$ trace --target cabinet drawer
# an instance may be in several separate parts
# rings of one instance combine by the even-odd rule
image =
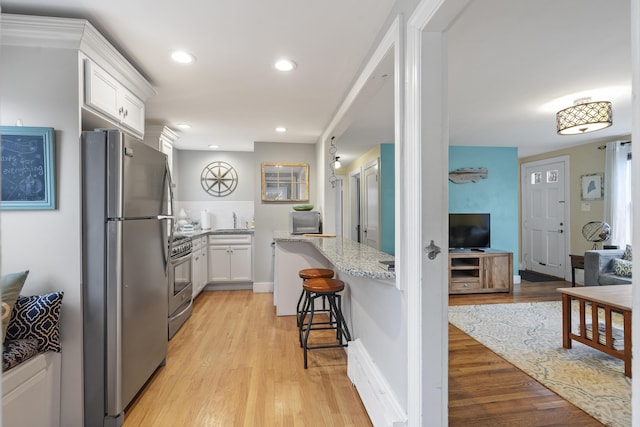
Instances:
[[[251,244],[252,240],[252,236],[249,234],[222,234],[218,235],[209,235],[209,245],[219,245],[242,244]]]
[[[470,281],[451,281],[449,287],[450,291],[473,290],[482,288],[480,281],[468,280]]]
[[[192,238],[192,251],[194,251],[194,252],[199,249],[202,245],[202,240],[199,238]]]

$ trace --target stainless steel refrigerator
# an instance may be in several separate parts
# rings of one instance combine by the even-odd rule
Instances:
[[[112,130],[82,132],[83,277],[84,403],[85,426],[121,426],[124,420],[124,411],[158,367],[165,363],[167,351],[168,293],[168,272],[170,234],[173,227],[171,182],[166,155],[118,131]]]

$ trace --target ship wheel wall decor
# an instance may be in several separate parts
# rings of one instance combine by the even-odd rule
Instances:
[[[205,166],[201,174],[201,184],[204,190],[209,194],[216,197],[223,197],[229,195],[236,189],[238,182],[238,176],[236,170],[228,163],[221,161],[215,161]]]

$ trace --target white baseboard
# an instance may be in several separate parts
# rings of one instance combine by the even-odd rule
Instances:
[[[274,283],[272,282],[254,282],[253,285],[253,292],[256,293],[272,293],[274,290]]]
[[[227,283],[208,283],[204,289],[206,291],[229,290],[252,290],[254,285],[250,282],[240,282],[236,283],[231,282]]]
[[[384,377],[379,371],[359,339],[350,341],[347,348],[348,360],[347,372],[348,376],[356,388],[374,427],[407,427],[407,414],[402,408]]]

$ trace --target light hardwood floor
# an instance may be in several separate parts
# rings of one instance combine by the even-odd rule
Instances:
[[[272,303],[273,294],[254,294],[250,291],[217,291],[202,293],[195,301],[193,315],[170,342],[166,366],[159,370],[139,397],[125,414],[125,427],[148,426],[158,427],[169,426],[367,426],[371,424],[355,389],[346,376],[346,354],[342,348],[309,351],[309,369],[303,369],[303,354],[298,342],[295,316],[277,317]]]
[[[271,294],[254,294],[250,291],[219,291],[202,293],[194,303],[194,315],[169,343],[167,365],[158,371],[125,415],[125,427],[154,426],[371,426],[370,422],[355,390],[346,376],[346,354],[340,349],[316,350],[309,353],[309,369],[303,370],[302,350],[298,344],[295,316],[276,317]],[[449,426],[602,426],[596,420],[540,385],[528,376],[462,332],[450,325],[449,350]],[[555,287],[570,286],[567,282],[524,283],[511,294],[473,295],[451,296],[450,304],[472,304],[559,300]]]

